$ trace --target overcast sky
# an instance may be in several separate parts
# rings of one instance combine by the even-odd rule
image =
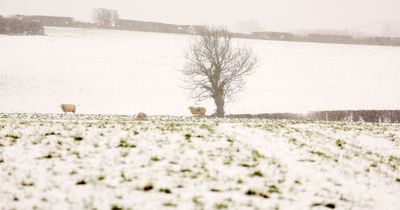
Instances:
[[[255,25],[259,24],[263,30],[288,30],[292,31],[301,29],[322,30],[341,30],[376,23],[400,21],[400,0],[0,0],[0,15],[6,15],[17,14],[40,15],[71,16],[77,19],[91,21],[91,13],[94,8],[103,7],[115,9],[119,12],[120,18],[183,24],[204,24],[225,25],[231,28],[241,22]]]

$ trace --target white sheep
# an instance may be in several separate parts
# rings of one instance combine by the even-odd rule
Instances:
[[[190,106],[189,109],[191,113],[195,116],[200,117],[204,117],[206,112],[206,109],[203,107],[196,107]]]
[[[61,104],[60,106],[63,112],[65,113],[70,112],[75,113],[76,111],[76,105],[72,104]]]

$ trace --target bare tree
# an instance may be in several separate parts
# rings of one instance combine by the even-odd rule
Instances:
[[[116,10],[109,9],[103,8],[98,8],[93,11],[93,18],[94,22],[103,27],[109,27],[116,26],[119,18],[118,13]]]
[[[197,29],[197,37],[195,35],[187,50],[185,57],[187,61],[182,70],[185,80],[185,87],[191,91],[192,97],[198,101],[202,101],[209,98],[214,100],[216,107],[216,116],[221,117],[225,115],[224,109],[226,100],[232,100],[237,93],[243,90],[245,82],[244,77],[250,73],[256,67],[257,59],[251,49],[240,47],[234,47],[232,44],[232,37],[231,33],[224,29],[218,28],[202,27]]]

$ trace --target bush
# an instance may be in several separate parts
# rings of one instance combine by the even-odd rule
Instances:
[[[0,17],[0,34],[17,35],[44,35],[44,29],[43,25],[38,22],[23,20],[21,20],[17,18],[6,18]]]

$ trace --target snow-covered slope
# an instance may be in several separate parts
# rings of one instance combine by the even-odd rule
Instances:
[[[184,62],[183,55],[190,36],[186,35],[70,28],[46,28],[46,36],[0,36],[0,112],[60,112],[59,103],[78,103],[78,113],[100,113],[131,114],[141,111],[151,114],[189,115],[188,106],[193,105],[193,100],[188,98],[185,90],[181,88],[181,75],[178,70]],[[260,61],[259,67],[248,79],[246,91],[239,95],[237,101],[226,106],[227,113],[303,112],[310,110],[333,109],[400,109],[400,84],[398,80],[400,76],[400,47],[394,47],[344,45],[246,40],[235,40],[241,44],[253,48]],[[200,104],[206,106],[209,114],[214,110],[212,101]]]

